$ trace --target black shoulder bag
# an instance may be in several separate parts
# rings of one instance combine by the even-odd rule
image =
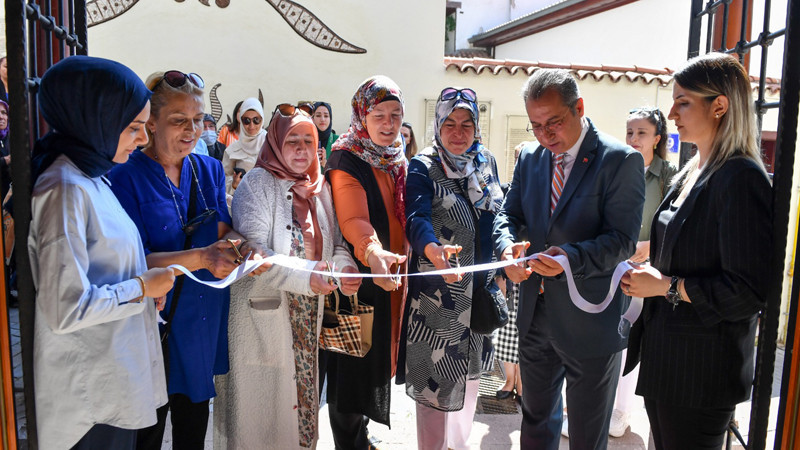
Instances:
[[[507,302],[494,279],[490,279],[488,271],[473,272],[473,291],[471,309],[470,329],[477,333],[487,335],[507,324],[509,319],[509,312]],[[475,228],[475,235],[476,255],[474,261],[478,262],[478,255],[482,256],[481,239],[478,211],[472,206]]]
[[[161,341],[164,364],[167,375],[167,381],[169,378],[169,352],[168,337],[177,308],[179,298],[186,276],[179,276],[175,282],[170,309],[161,336]],[[187,214],[187,221],[196,214],[196,209],[197,191],[199,188],[197,177],[192,176],[190,190],[190,199]],[[186,235],[183,250],[187,250],[191,248],[191,243],[192,239],[191,235]],[[187,155],[194,170],[192,173],[197,173],[196,164],[192,155]]]

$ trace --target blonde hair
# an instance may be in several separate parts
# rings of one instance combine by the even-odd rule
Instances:
[[[766,174],[757,139],[758,134],[752,90],[748,74],[739,61],[730,55],[719,53],[710,53],[690,59],[684,67],[677,71],[673,76],[676,83],[686,90],[701,96],[709,103],[721,95],[727,97],[729,105],[726,113],[721,117],[712,142],[709,157],[696,184],[700,185],[707,181],[714,172],[730,159],[737,157],[742,157],[752,160]],[[690,177],[686,176],[699,168],[699,155],[695,155],[675,177],[674,182],[680,180],[683,187]]]
[[[145,82],[146,85],[153,93],[150,99],[151,111],[151,116],[158,117],[161,109],[176,95],[183,94],[199,97],[202,103],[203,99],[204,91],[187,80],[181,87],[176,88],[163,81],[165,71],[157,71],[148,76]],[[149,140],[145,148],[153,147],[154,139],[151,129],[147,128],[147,132]]]

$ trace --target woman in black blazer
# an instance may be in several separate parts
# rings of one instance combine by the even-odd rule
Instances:
[[[631,370],[640,359],[641,366],[636,393],[644,397],[656,447],[660,449],[719,449],[736,404],[749,398],[752,384],[755,331],[758,315],[765,303],[772,242],[771,188],[759,151],[749,77],[737,60],[728,55],[713,53],[692,59],[674,75],[673,105],[668,118],[675,121],[681,141],[694,143],[699,151],[674,178],[674,185],[654,215],[651,236],[650,265],[627,272],[620,285],[626,294],[646,298],[644,311],[631,333],[625,371]]]

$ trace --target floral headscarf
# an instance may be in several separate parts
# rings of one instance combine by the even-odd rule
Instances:
[[[480,141],[479,112],[477,103],[466,99],[459,93],[456,97],[448,100],[441,100],[441,94],[436,104],[435,123],[435,133],[433,147],[439,154],[446,177],[453,179],[460,179],[467,178],[467,194],[476,209],[484,210],[496,213],[501,202],[502,196],[495,195],[499,188],[493,175],[487,159],[482,153],[484,148]],[[474,141],[468,150],[460,155],[453,154],[446,149],[442,143],[440,134],[441,128],[445,121],[456,109],[464,109],[468,111],[474,124]]]
[[[350,128],[333,144],[332,151],[345,150],[350,152],[373,167],[391,175],[395,184],[394,199],[394,213],[404,229],[406,221],[405,216],[405,181],[408,163],[404,153],[404,145],[399,133],[394,142],[388,146],[380,146],[372,141],[367,130],[366,117],[373,109],[377,105],[384,101],[397,100],[403,105],[403,95],[396,83],[388,77],[379,75],[367,79],[360,85],[352,99],[352,111]]]

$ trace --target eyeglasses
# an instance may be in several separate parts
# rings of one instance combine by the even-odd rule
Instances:
[[[184,225],[182,227],[183,232],[188,236],[192,235],[203,225],[209,222],[216,217],[217,211],[213,209],[206,209],[204,212],[189,221]]]
[[[283,103],[278,105],[277,105],[273,113],[278,112],[285,117],[289,117],[299,113],[304,115],[310,117],[314,106],[308,103],[303,103],[299,105],[294,105],[287,103]]]
[[[451,100],[459,97],[470,102],[477,102],[477,97],[475,91],[469,88],[464,88],[460,89],[449,87],[442,90],[440,96],[440,100]]]
[[[159,82],[164,81],[173,88],[180,88],[186,84],[187,80],[195,86],[202,89],[205,85],[203,80],[197,73],[189,73],[187,74],[177,70],[171,70],[166,72],[165,72],[162,78]]]
[[[526,128],[526,131],[534,135],[541,135],[545,132],[549,134],[553,134],[557,133],[562,129],[564,124],[564,120],[570,111],[568,109],[560,118],[552,121],[545,125],[539,126],[533,126],[530,122]]]
[[[258,125],[262,122],[262,118],[260,117],[255,117],[251,119],[246,117],[241,117],[241,122],[245,125],[249,125],[252,123],[251,122],[256,125]]]

